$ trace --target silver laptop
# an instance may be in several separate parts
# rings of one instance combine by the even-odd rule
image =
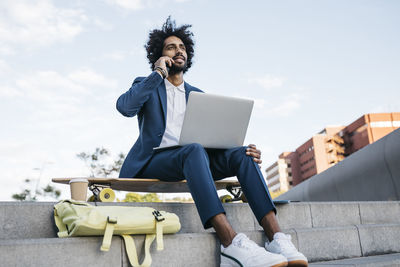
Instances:
[[[224,149],[242,146],[245,138],[254,102],[253,100],[203,93],[191,91],[190,93],[186,108],[184,119],[178,146],[194,143],[198,143],[207,148],[211,148]],[[164,149],[177,146],[171,146],[169,147],[158,147],[153,149]]]

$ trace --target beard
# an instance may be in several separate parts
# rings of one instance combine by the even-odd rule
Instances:
[[[171,75],[172,73],[172,75],[186,70],[187,66],[187,62],[186,60],[183,66],[180,66],[173,64],[172,65],[169,69],[169,74]]]

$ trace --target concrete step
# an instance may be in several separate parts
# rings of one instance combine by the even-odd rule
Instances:
[[[95,264],[101,266],[128,266],[127,260],[121,237],[115,235],[110,252],[99,252],[102,237],[47,238],[29,239],[6,239],[0,240],[0,255],[2,266],[86,266]],[[393,253],[400,253],[400,224],[381,224],[377,225],[366,225],[294,229],[284,231],[292,236],[292,240],[295,246],[306,255],[310,262],[329,261],[347,258],[351,258]],[[154,264],[151,266],[208,266],[219,266],[219,244],[214,233],[183,233],[171,235],[164,235],[165,250],[156,252],[154,243],[151,248]],[[251,231],[246,233],[250,238],[260,245],[264,245],[265,237],[262,231]],[[142,249],[144,236],[136,236],[135,240],[139,255],[142,255]]]
[[[282,229],[299,229],[356,225],[380,224],[389,223],[400,223],[400,201],[394,201],[392,202],[312,202],[308,203],[304,202],[286,204],[277,206],[278,215],[278,219]],[[53,216],[53,205],[56,203],[48,202],[0,202],[0,239],[39,238],[43,238],[56,237],[57,230],[54,223]],[[176,213],[180,218],[182,226],[180,233],[201,233],[212,232],[212,230],[205,231],[202,226],[194,204],[186,203],[100,203],[97,205],[112,205],[145,206]],[[237,232],[247,232],[261,229],[247,203],[229,203],[224,205],[229,220]]]
[[[313,267],[396,267],[400,266],[400,253],[393,253],[395,254],[390,254],[375,256],[362,257],[347,259],[331,261],[311,263],[310,266]]]

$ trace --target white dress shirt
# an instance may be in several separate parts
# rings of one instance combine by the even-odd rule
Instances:
[[[166,89],[167,99],[167,113],[166,128],[161,142],[160,147],[178,145],[182,127],[186,106],[186,100],[185,93],[184,82],[176,87],[166,79],[164,79]]]

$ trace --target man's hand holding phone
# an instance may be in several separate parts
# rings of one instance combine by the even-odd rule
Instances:
[[[169,68],[173,66],[172,65],[174,62],[175,61],[171,58],[167,56],[162,56],[155,62],[154,67],[155,71],[157,71],[163,78],[167,78],[169,73]]]

